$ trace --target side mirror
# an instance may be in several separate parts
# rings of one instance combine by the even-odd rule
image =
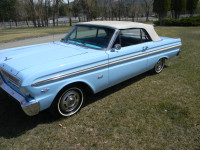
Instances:
[[[121,49],[121,45],[119,44],[115,44],[114,47],[114,49],[119,50]]]

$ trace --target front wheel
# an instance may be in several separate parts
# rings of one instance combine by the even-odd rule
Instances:
[[[153,72],[157,74],[161,72],[162,72],[163,69],[165,64],[165,60],[166,59],[163,58],[159,59],[159,60],[156,64],[153,70]]]
[[[83,90],[79,87],[73,86],[65,89],[60,92],[53,103],[50,109],[54,114],[54,115],[64,117],[70,116],[78,112],[81,108],[84,102],[84,94]]]

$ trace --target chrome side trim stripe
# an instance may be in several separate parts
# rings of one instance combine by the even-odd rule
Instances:
[[[99,68],[103,67],[108,66],[108,63],[107,63],[100,65],[89,68],[74,72],[62,75],[59,75],[48,79],[37,82],[31,85],[33,86],[37,86],[41,84],[45,84],[44,83],[56,80],[70,76],[84,72]]]
[[[165,48],[160,49],[153,51],[142,54],[137,55],[122,59],[110,62],[109,65],[115,64],[118,63],[125,61],[126,61],[136,58],[144,56],[151,54],[160,52],[171,48],[177,47],[182,45],[183,44],[179,44]]]
[[[33,84],[32,85],[32,86],[36,86],[49,82],[61,79],[62,78],[64,78],[74,75],[85,72],[89,71],[103,67],[110,65],[111,65],[125,61],[126,61],[137,58],[151,54],[157,53],[162,51],[166,51],[165,50],[180,46],[183,44],[176,44],[178,45],[174,45],[169,47],[164,48],[149,52],[142,54],[138,54],[140,55],[133,56],[126,58],[114,61],[100,65],[92,67],[78,71],[73,72],[71,73],[60,75],[53,77],[43,80],[40,81]]]

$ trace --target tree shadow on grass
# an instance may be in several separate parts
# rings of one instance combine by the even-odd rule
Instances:
[[[38,125],[41,124],[50,123],[55,121],[59,119],[51,116],[48,110],[43,111],[38,114],[38,115],[30,117],[26,115],[25,114],[21,108],[21,107],[13,98],[8,96],[4,91],[0,90],[0,138],[3,137],[8,139],[11,138],[17,137],[34,128]],[[84,107],[101,99],[124,88],[125,87],[130,85],[144,78],[150,74],[148,72],[138,76],[121,83],[101,92],[97,94],[88,96],[88,99]]]

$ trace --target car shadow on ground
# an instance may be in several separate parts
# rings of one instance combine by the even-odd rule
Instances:
[[[104,98],[104,97],[109,96],[109,95],[118,91],[130,85],[135,83],[140,80],[148,76],[155,75],[150,72],[145,72],[147,73],[144,73],[140,75],[137,76],[125,81],[114,86],[104,90],[96,94],[87,96],[87,100],[84,106],[85,108],[88,105],[93,103]]]
[[[44,124],[53,122],[57,120],[59,119],[51,116],[48,110],[43,111],[38,114],[38,115],[30,117],[26,115],[25,115],[20,106],[13,98],[8,96],[4,91],[0,90],[0,138],[3,137],[7,139],[17,137],[34,128],[38,125],[40,124]],[[152,75],[148,72],[147,72],[121,83],[101,92],[94,95],[89,96],[87,101],[84,106],[85,107],[103,98],[124,88],[150,75]]]

